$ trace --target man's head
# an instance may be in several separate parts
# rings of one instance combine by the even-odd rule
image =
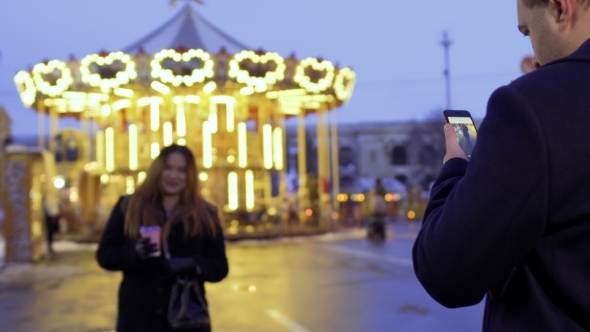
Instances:
[[[540,66],[552,61],[569,55],[579,48],[586,40],[590,39],[590,0],[518,0],[518,29],[526,36],[530,37],[534,52],[536,66]]]

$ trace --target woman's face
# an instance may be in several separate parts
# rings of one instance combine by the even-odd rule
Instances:
[[[178,152],[173,152],[166,159],[164,168],[160,176],[160,186],[164,195],[171,196],[180,195],[187,185],[187,162],[184,156]]]

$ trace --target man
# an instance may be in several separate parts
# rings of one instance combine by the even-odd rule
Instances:
[[[447,151],[441,172],[433,187],[421,230],[414,245],[413,258],[416,275],[429,294],[439,303],[452,308],[474,305],[486,298],[483,331],[590,331],[590,7],[590,0],[518,0],[518,29],[530,38],[534,49],[536,70],[495,91],[490,98],[486,116],[481,125],[471,160],[467,162],[465,154],[458,145],[455,132],[449,124],[445,128]]]

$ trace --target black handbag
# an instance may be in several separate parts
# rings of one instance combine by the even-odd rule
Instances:
[[[207,305],[201,293],[199,284],[196,280],[192,279],[186,276],[177,276],[173,286],[169,302],[168,313],[168,320],[172,328],[177,329],[202,328],[209,327],[210,321]]]
[[[171,292],[168,308],[168,322],[173,329],[183,329],[206,328],[210,326],[210,319],[207,304],[204,298],[198,281],[186,275],[177,276]],[[170,258],[167,241],[164,241],[164,252],[166,259]]]

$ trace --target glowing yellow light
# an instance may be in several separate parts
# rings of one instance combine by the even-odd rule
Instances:
[[[20,71],[14,76],[14,81],[20,96],[22,103],[27,107],[31,107],[34,103],[36,99],[37,90],[34,84],[33,78],[28,72],[24,71]]]
[[[152,98],[148,97],[143,97],[139,99],[137,103],[139,105],[137,106],[143,107],[151,104],[152,102]]]
[[[213,92],[217,87],[216,83],[212,81],[210,82],[209,82],[204,86],[203,91],[204,93],[209,94]]]
[[[229,77],[237,79],[238,83],[243,83],[253,87],[258,87],[257,93],[266,90],[266,85],[272,85],[284,78],[285,66],[283,57],[276,53],[270,52],[260,55],[250,50],[245,50],[236,54],[229,64]],[[269,62],[274,62],[275,66],[274,70],[269,70],[265,72],[263,77],[256,76],[252,76],[248,70],[242,68],[241,63],[245,61],[250,61],[255,64],[266,64]]]
[[[363,202],[365,199],[365,195],[363,194],[357,194],[355,198],[355,200],[359,202]]]
[[[189,95],[185,96],[185,102],[195,104],[199,104],[201,100],[199,96],[192,95]]]
[[[248,86],[240,89],[240,93],[245,96],[250,95],[251,95],[255,92],[253,87]]]
[[[184,105],[180,102],[177,106],[176,127],[177,135],[180,137],[184,137],[186,134],[186,126]]]
[[[231,171],[228,175],[228,206],[230,210],[234,210],[235,211],[238,207],[238,177],[236,173]]]
[[[305,208],[305,214],[308,218],[309,217],[313,216],[313,210],[311,208],[307,208],[306,210]]]
[[[73,78],[70,70],[65,62],[57,60],[53,60],[46,63],[41,63],[34,66],[32,72],[36,88],[42,93],[51,97],[60,96],[63,92],[67,91],[73,82]],[[53,75],[57,72],[59,72],[56,82],[53,84],[44,78],[45,75]]]
[[[348,68],[341,69],[336,77],[334,84],[334,90],[337,98],[342,101],[346,101],[351,97],[353,90],[355,82],[356,76],[355,72]]]
[[[199,179],[202,181],[206,181],[208,178],[208,174],[205,172],[201,172],[199,175]]]
[[[119,100],[113,103],[112,109],[115,111],[121,110],[121,109],[130,107],[131,106],[131,102],[130,100],[122,99],[124,100]]]
[[[113,91],[114,94],[121,97],[130,98],[134,95],[134,91],[130,89],[122,88],[115,88]]]
[[[393,201],[393,195],[389,193],[384,196],[385,201],[389,202]]]
[[[163,125],[163,142],[164,146],[170,146],[173,142],[173,130],[172,123],[170,122],[165,122]]]
[[[210,130],[211,125],[208,121],[204,121],[202,128],[202,133],[203,137],[202,141],[203,147],[203,165],[206,169],[212,167],[213,155],[212,151],[212,147],[211,128]]]
[[[80,72],[82,77],[82,81],[93,87],[100,87],[103,92],[106,92],[110,89],[114,89],[122,85],[127,84],[133,79],[137,77],[137,75],[135,63],[129,55],[122,52],[113,52],[105,56],[94,54],[86,56],[81,62]],[[101,77],[100,73],[93,70],[95,66],[99,67],[112,65],[116,61],[120,61],[125,67],[117,72],[114,77],[108,78]]]
[[[337,200],[340,202],[346,202],[348,199],[348,195],[344,193],[341,193],[337,195]]]
[[[151,158],[153,159],[157,158],[160,152],[160,150],[159,143],[155,142],[154,141],[151,145]]]
[[[135,189],[135,181],[133,177],[134,176],[127,176],[126,179],[126,194],[130,195],[134,193]]]
[[[151,100],[150,109],[150,127],[152,131],[158,131],[160,124],[160,118],[159,103],[154,100]]]
[[[299,84],[299,86],[312,93],[319,93],[328,89],[331,85],[334,78],[334,67],[332,63],[326,60],[321,61],[321,62],[314,58],[308,58],[301,61],[301,63],[297,66],[294,78],[295,82]],[[313,82],[312,78],[305,73],[308,68],[321,72],[325,72],[324,76],[316,82]]]
[[[247,170],[245,174],[245,191],[246,207],[248,211],[253,211],[253,210],[255,206],[255,201],[254,180],[254,175],[252,170]]]
[[[138,166],[138,128],[136,124],[130,124],[128,129],[129,141],[129,170],[137,170]]]
[[[213,77],[214,73],[213,71],[214,63],[209,53],[206,52],[201,49],[191,49],[183,53],[178,53],[177,51],[170,49],[159,51],[154,55],[154,59],[151,63],[153,77],[160,80],[165,83],[171,83],[175,86],[178,86],[183,83],[188,86],[191,86],[195,83],[199,83],[204,82],[206,78]],[[165,68],[161,65],[166,59],[171,59],[175,62],[183,62],[188,63],[197,58],[201,64],[202,62],[202,67],[193,69],[190,75],[175,75],[171,69]]]
[[[158,81],[152,81],[151,86],[153,89],[162,94],[169,94],[171,90],[170,89],[169,87],[162,83]]]
[[[228,164],[229,163],[234,163],[235,161],[235,156],[231,155],[227,157]]]
[[[178,145],[185,146],[186,144],[186,140],[183,138],[179,138],[177,142]]]
[[[69,194],[69,198],[71,202],[78,202],[79,196],[78,192],[78,188],[74,187],[71,187],[70,190]]]
[[[282,170],[284,166],[283,161],[283,133],[282,128],[274,128],[273,137],[274,158],[275,168],[278,170]]]
[[[103,174],[100,176],[100,180],[101,184],[105,185],[109,183],[110,179],[110,176],[107,174]]]
[[[251,292],[255,292],[257,289],[255,285],[251,285],[248,287],[248,291]]]
[[[414,219],[416,217],[416,213],[413,211],[409,211],[407,214],[408,219]]]
[[[234,132],[235,126],[235,113],[234,111],[235,99],[232,98],[231,101],[226,103],[226,128],[228,132]]]
[[[111,172],[114,171],[115,167],[115,157],[114,134],[114,130],[112,127],[108,127],[105,131],[105,136],[106,146],[105,150],[106,158],[106,163],[105,167],[107,171]]]
[[[107,117],[111,115],[111,106],[107,104],[106,104],[101,107],[101,114],[103,117]]]
[[[264,166],[267,170],[272,168],[273,160],[272,137],[272,128],[270,124],[265,124],[263,127],[263,146],[264,162]]]
[[[248,154],[247,149],[247,124],[242,122],[238,124],[238,163],[239,167],[243,168],[247,167],[248,162],[247,159]]]
[[[96,134],[95,149],[95,153],[96,161],[98,165],[99,168],[104,168],[105,166],[105,153],[104,155],[105,147],[105,136],[103,131],[98,131]]]
[[[138,185],[142,183],[145,179],[147,175],[146,172],[143,171],[138,173],[138,178],[137,183]]]
[[[60,177],[55,177],[53,180],[53,184],[55,188],[60,189],[64,188],[66,184],[65,180],[64,178],[59,176]]]

